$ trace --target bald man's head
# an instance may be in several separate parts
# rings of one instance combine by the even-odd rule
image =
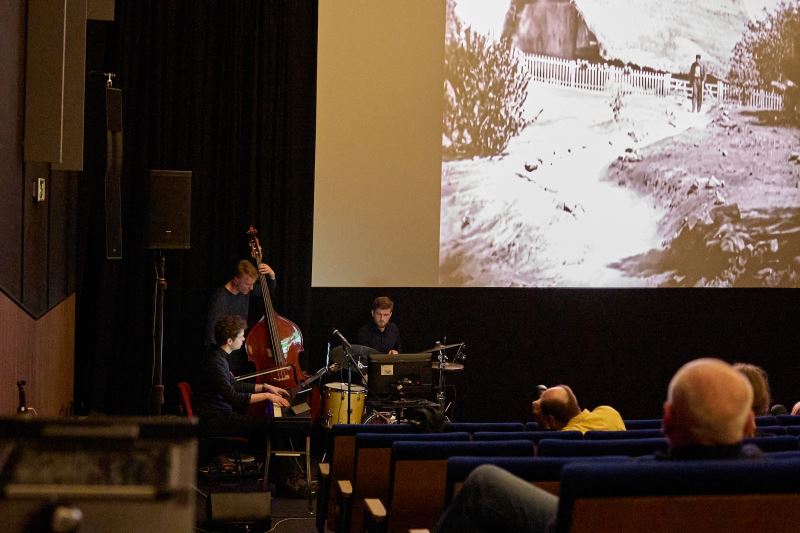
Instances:
[[[726,445],[739,443],[754,428],[754,417],[751,409],[753,394],[752,388],[748,380],[727,363],[717,359],[705,358],[691,361],[679,369],[669,384],[667,400],[664,405],[664,431],[672,446],[695,445]]]
[[[541,413],[552,429],[560,430],[574,417],[581,413],[576,397],[570,387],[563,385],[559,385],[546,389],[541,396]]]

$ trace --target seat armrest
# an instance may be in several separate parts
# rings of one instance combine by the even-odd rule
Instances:
[[[367,533],[385,533],[387,529],[387,514],[386,509],[380,499],[374,498],[364,498],[364,528]]]
[[[330,464],[328,463],[321,463],[323,462],[319,463],[319,470],[320,476],[324,478],[328,478],[330,475]]]
[[[342,532],[349,532],[351,527],[351,521],[353,488],[352,483],[348,480],[336,480],[336,487],[337,495],[336,499],[335,520],[335,530],[337,533]]]
[[[319,488],[317,494],[317,503],[316,526],[318,531],[325,532],[325,523],[327,519],[330,489],[330,463],[319,463]]]

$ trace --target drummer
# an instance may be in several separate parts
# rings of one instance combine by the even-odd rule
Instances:
[[[380,296],[374,299],[371,309],[371,320],[365,323],[358,331],[358,344],[366,346],[375,349],[378,353],[389,354],[397,354],[401,351],[400,334],[399,328],[395,323],[390,321],[393,311],[394,303],[388,296]]]

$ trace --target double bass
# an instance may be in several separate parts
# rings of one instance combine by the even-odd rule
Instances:
[[[255,365],[255,373],[240,378],[255,377],[257,383],[266,383],[289,390],[297,389],[300,384],[306,385],[310,376],[302,370],[299,360],[299,355],[303,350],[303,339],[301,331],[296,324],[277,314],[274,310],[265,274],[258,272],[258,278],[261,284],[264,309],[264,315],[247,333],[245,344],[248,359]],[[258,239],[258,231],[251,225],[248,231],[250,253],[259,266],[262,262],[262,249]],[[249,414],[260,416],[265,415],[263,404],[252,404],[248,409]]]

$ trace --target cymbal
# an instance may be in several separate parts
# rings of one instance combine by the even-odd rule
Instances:
[[[445,362],[439,363],[438,361],[432,363],[432,367],[436,370],[451,371],[460,371],[464,369],[464,365],[457,363]]]
[[[352,355],[359,360],[363,362],[366,362],[368,355],[380,353],[378,351],[370,347],[362,345],[351,345],[352,351]],[[343,346],[336,346],[330,350],[330,363],[338,363],[343,366],[347,364],[347,358]]]
[[[435,352],[461,346],[465,343],[462,342],[460,343],[456,343],[445,345],[438,344],[431,348],[419,351],[420,353],[429,352]]]

